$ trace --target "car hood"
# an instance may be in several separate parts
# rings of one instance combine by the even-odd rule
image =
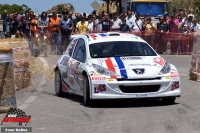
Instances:
[[[125,78],[129,79],[138,78],[138,79],[143,78],[156,78],[156,76],[160,71],[164,65],[166,61],[163,58],[155,56],[127,56],[125,57],[119,57],[101,58],[91,59],[91,63],[96,64],[116,73],[119,75],[117,78]]]

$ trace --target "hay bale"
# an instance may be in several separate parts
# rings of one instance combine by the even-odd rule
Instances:
[[[27,69],[27,71],[23,71],[17,72],[15,74],[15,82],[16,88],[15,89],[17,90],[28,87],[31,85],[31,71]]]
[[[0,62],[0,113],[2,109],[2,108],[9,107],[16,107],[15,89],[14,86],[14,68],[13,61],[12,50],[8,47],[2,47],[2,43],[0,49],[1,53],[0,56],[2,60]],[[3,49],[4,48],[6,49]],[[9,52],[11,53],[8,53]],[[2,59],[3,58],[5,59]]]

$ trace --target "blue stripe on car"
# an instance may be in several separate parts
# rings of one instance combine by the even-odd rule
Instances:
[[[125,68],[124,64],[121,59],[120,57],[114,57],[117,63],[120,70],[120,71],[122,78],[128,78],[126,69]]]

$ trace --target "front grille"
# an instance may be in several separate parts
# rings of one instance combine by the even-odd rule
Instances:
[[[160,85],[149,85],[135,86],[129,86],[119,85],[119,87],[123,93],[142,93],[155,92],[159,91],[160,87]]]
[[[149,78],[135,79],[117,79],[117,81],[138,81],[151,80],[161,80],[161,77],[157,77],[155,78]]]

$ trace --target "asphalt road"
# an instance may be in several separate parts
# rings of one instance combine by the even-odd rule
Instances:
[[[182,96],[176,100],[176,103],[172,105],[164,105],[158,100],[148,100],[102,101],[93,103],[92,107],[84,107],[82,97],[74,95],[70,95],[69,97],[56,97],[54,91],[54,79],[45,82],[45,84],[41,84],[41,76],[35,76],[34,78],[36,85],[32,87],[17,91],[18,107],[24,104],[24,102],[32,96],[36,94],[36,97],[32,97],[32,100],[29,100],[29,105],[24,110],[27,114],[32,116],[31,122],[26,125],[32,127],[34,133],[105,133],[200,133],[200,83],[188,79],[191,55],[164,55],[163,57],[176,66],[179,71],[181,76]],[[59,57],[57,56],[49,56],[51,57],[45,58],[51,68]],[[5,114],[1,114],[0,119],[4,118]],[[40,89],[36,86],[40,84]],[[2,125],[6,127],[6,124]]]

